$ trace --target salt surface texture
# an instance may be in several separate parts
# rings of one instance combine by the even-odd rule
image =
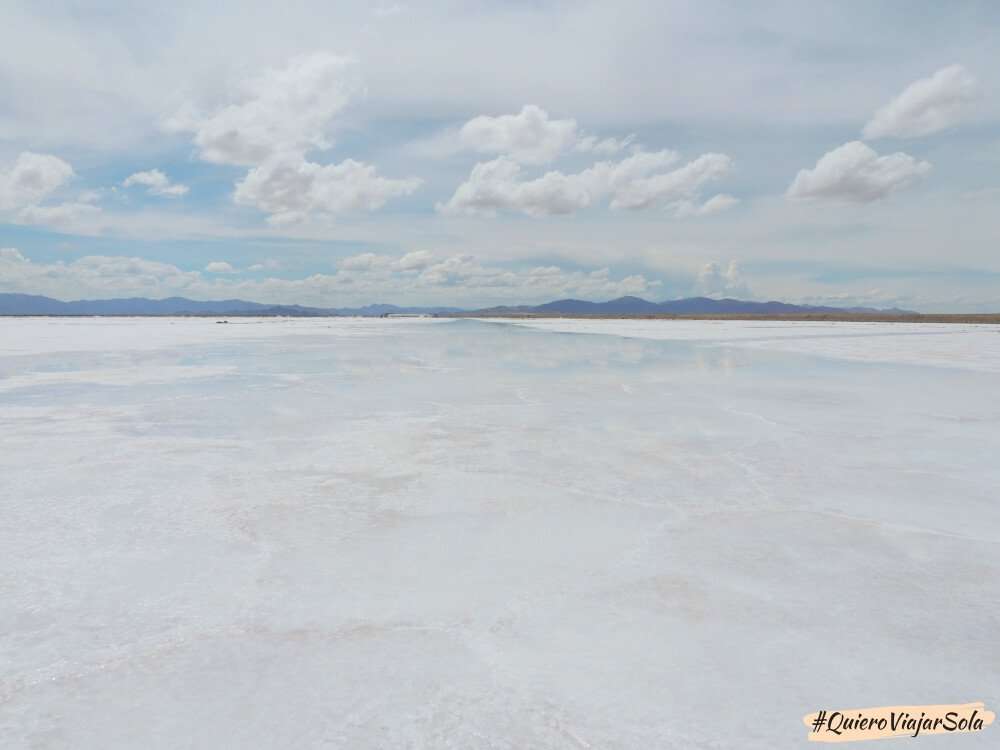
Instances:
[[[0,734],[5,748],[440,748],[786,748],[805,743],[804,713],[824,708],[973,701],[1000,704],[1000,400],[1000,331],[995,327],[872,326],[669,322],[541,322],[533,327],[471,320],[236,320],[225,326],[203,319],[0,320],[0,508]],[[996,747],[996,725],[976,736],[924,738],[926,747]]]

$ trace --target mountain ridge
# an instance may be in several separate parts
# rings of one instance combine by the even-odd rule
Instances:
[[[746,314],[779,315],[817,313],[839,313],[895,315],[914,315],[913,311],[862,307],[841,308],[826,306],[799,305],[775,301],[759,302],[727,298],[693,297],[654,302],[635,296],[625,296],[602,302],[566,298],[537,305],[502,306],[468,309],[444,306],[402,306],[380,303],[351,308],[330,308],[260,303],[238,299],[216,300],[192,300],[181,296],[156,299],[137,297],[63,301],[46,296],[17,293],[0,293],[0,316],[277,316],[300,317],[352,316],[375,317],[392,314],[467,315],[565,315]]]
[[[827,306],[799,305],[775,301],[758,302],[728,298],[693,297],[668,300],[658,303],[632,296],[625,296],[604,302],[596,302],[574,299],[565,299],[534,306],[501,306],[477,310],[477,314],[560,314],[583,315],[650,315],[663,314],[686,315],[709,314],[746,314],[779,315],[818,313],[836,314],[841,313],[895,315],[914,315],[919,313],[896,308],[884,309],[861,307],[842,308]]]

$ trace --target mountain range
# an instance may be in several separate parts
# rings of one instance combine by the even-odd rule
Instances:
[[[63,301],[39,295],[0,293],[0,315],[81,316],[175,316],[194,315],[318,317],[316,316],[360,316],[375,317],[390,313],[404,314],[409,313],[428,314],[462,312],[458,307],[403,307],[386,304],[375,304],[357,308],[323,308],[294,305],[278,305],[259,303],[236,299],[209,301],[193,300],[181,297],[153,299],[139,297],[92,300]]]
[[[376,317],[389,314],[567,315],[742,314],[777,315],[819,313],[913,314],[905,310],[856,307],[848,308],[797,305],[773,301],[764,302],[696,297],[655,302],[632,296],[626,296],[604,302],[564,299],[533,306],[506,306],[478,309],[465,309],[454,307],[408,307],[389,304],[375,304],[354,308],[323,308],[294,305],[274,305],[235,299],[211,301],[200,301],[177,297],[161,299],[133,298],[63,301],[43,296],[0,292],[0,316],[169,316],[173,315],[318,317],[323,316],[357,316]]]
[[[519,314],[617,315],[653,315],[660,314],[683,315],[716,314],[746,314],[779,315],[818,313],[860,313],[909,315],[911,311],[892,309],[888,310],[862,307],[842,308],[819,306],[798,305],[774,301],[760,302],[723,298],[694,297],[655,302],[632,296],[625,296],[605,302],[593,302],[575,299],[563,299],[535,306],[497,307],[475,311],[480,314],[514,315]]]

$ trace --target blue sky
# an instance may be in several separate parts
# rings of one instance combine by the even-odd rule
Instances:
[[[338,306],[378,302],[475,305],[537,302],[564,296],[604,299],[631,293],[657,300],[694,294],[952,311],[1000,310],[1000,108],[997,82],[1000,12],[994,3],[834,2],[661,2],[287,3],[177,3],[139,9],[126,3],[4,3],[0,71],[0,289],[70,298],[179,295]]]

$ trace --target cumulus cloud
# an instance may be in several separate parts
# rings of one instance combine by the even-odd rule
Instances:
[[[740,199],[728,194],[718,194],[702,203],[690,200],[679,201],[671,203],[668,207],[676,217],[681,218],[713,215],[727,210],[740,203]]]
[[[345,271],[375,272],[375,271],[416,273],[424,270],[437,262],[434,254],[428,251],[422,250],[408,253],[400,257],[391,256],[369,252],[341,259],[338,263],[338,268]]]
[[[550,119],[546,111],[535,105],[525,105],[519,114],[492,117],[483,115],[468,121],[458,133],[463,147],[483,153],[504,154],[519,162],[527,164],[540,164],[552,161],[563,151],[572,147],[577,142],[577,122],[572,119]]]
[[[179,112],[166,123],[167,129],[178,132],[192,132],[201,158],[212,163],[252,166],[280,153],[304,153],[310,150],[331,148],[332,144],[329,130],[334,117],[340,113],[359,89],[356,65],[352,59],[321,52],[293,58],[285,68],[268,71],[245,85],[239,103],[232,103],[208,115],[202,115],[190,106]]]
[[[433,254],[428,251],[422,250],[408,253],[402,256],[398,261],[398,267],[404,271],[418,271],[424,269],[433,262]]]
[[[613,156],[634,145],[635,135],[630,135],[622,138],[598,136],[581,132],[575,119],[554,119],[543,109],[535,105],[525,105],[519,113],[496,116],[481,115],[466,122],[457,133],[459,148],[490,154],[504,155],[521,164],[534,165],[550,163],[566,152],[572,150],[604,156]],[[420,145],[419,152],[428,155],[443,155],[449,152],[448,142],[454,137],[454,132],[442,134]]]
[[[499,294],[508,301],[520,302],[572,295],[597,299],[624,295],[646,293],[660,286],[661,282],[636,274],[615,280],[607,267],[593,271],[567,270],[554,265],[515,269],[485,264],[472,254],[454,254],[440,257],[428,251],[417,251],[399,257],[369,253],[365,253],[343,259],[338,265],[338,278],[349,277],[355,289],[373,288],[394,289],[403,294],[447,287],[450,300],[454,302],[471,298],[474,305],[481,305],[485,299],[496,299]]]
[[[575,146],[577,151],[594,153],[600,155],[610,156],[621,152],[634,144],[635,140],[635,135],[630,135],[623,138],[608,137],[602,138],[592,135],[580,137]]]
[[[520,211],[535,216],[571,213],[590,204],[594,198],[585,179],[578,175],[568,175],[554,171],[534,180],[526,181],[520,179],[521,166],[510,157],[500,157],[492,161],[476,164],[468,179],[458,187],[450,200],[444,204],[439,204],[438,210],[447,214],[463,214],[494,216],[498,209]]]
[[[157,169],[137,172],[128,177],[122,182],[122,186],[126,188],[137,185],[146,187],[149,194],[161,196],[176,197],[182,196],[189,192],[188,186],[171,182],[163,172]]]
[[[640,274],[631,275],[620,279],[612,279],[607,268],[589,272],[577,270],[571,271],[555,266],[545,266],[514,270],[484,265],[472,255],[462,254],[444,258],[426,266],[414,280],[418,286],[437,286],[460,287],[467,293],[471,291],[480,295],[489,295],[491,290],[504,290],[503,295],[509,299],[518,301],[544,299],[553,297],[574,296],[597,299],[645,293],[659,286],[660,282],[651,280]]]
[[[268,270],[276,270],[281,267],[281,263],[275,259],[267,259],[262,262],[252,264],[248,267],[248,271],[257,272]]]
[[[38,204],[71,179],[74,175],[74,170],[70,164],[53,155],[23,152],[9,169],[0,171],[0,210],[7,211],[17,210]]]
[[[18,212],[17,218],[22,223],[57,227],[61,228],[65,227],[74,228],[78,227],[81,221],[95,216],[101,213],[101,208],[90,203],[76,201],[47,206],[26,206]]]
[[[393,179],[380,176],[375,167],[349,158],[338,164],[323,165],[307,158],[308,152],[332,147],[330,133],[335,115],[340,113],[359,89],[354,60],[325,53],[317,53],[293,58],[285,68],[269,71],[247,84],[241,100],[204,117],[189,108],[179,113],[167,124],[170,129],[192,133],[202,159],[210,162],[251,167],[243,179],[235,185],[234,203],[254,207],[268,214],[269,224],[284,225],[306,220],[313,214],[329,216],[348,211],[380,209],[390,198],[411,194],[422,182],[416,178]]]
[[[255,278],[218,272],[210,267],[222,261],[213,262],[204,272],[182,270],[170,264],[129,257],[87,256],[71,262],[35,263],[14,248],[0,249],[0,291],[27,292],[65,298],[183,295],[198,299],[241,298],[266,302],[340,306],[364,304],[386,297],[404,303],[451,304],[478,306],[500,303],[538,302],[568,296],[597,299],[652,292],[662,284],[639,273],[616,279],[607,268],[593,270],[567,269],[556,266],[513,268],[488,264],[469,254],[438,255],[424,250],[399,256],[367,253],[342,260],[334,274],[314,274],[301,279]]]
[[[689,199],[695,196],[702,186],[723,176],[731,169],[731,160],[727,155],[716,153],[709,153],[700,156],[676,170],[625,180],[614,186],[614,197],[611,204],[612,208],[622,208],[637,209],[646,208],[664,200],[685,198]]]
[[[865,203],[881,199],[894,192],[912,185],[931,169],[931,164],[900,152],[881,157],[870,147],[859,141],[852,141],[825,154],[812,169],[801,169],[786,193],[787,198],[795,200],[823,199],[847,202]]]
[[[693,200],[705,184],[724,175],[731,167],[730,157],[720,154],[705,154],[677,169],[665,171],[679,159],[676,152],[664,150],[655,152],[638,152],[618,162],[599,162],[579,173],[567,174],[553,170],[535,179],[521,179],[521,166],[508,156],[475,165],[467,181],[459,186],[450,200],[438,207],[443,213],[493,215],[499,210],[519,211],[535,217],[573,213],[608,198],[613,209],[642,209],[669,201]]]
[[[719,298],[726,297],[735,297],[746,298],[752,296],[749,287],[743,278],[738,262],[731,260],[724,269],[717,261],[705,264],[698,274],[694,291],[700,295]]]
[[[877,111],[872,119],[864,127],[863,134],[866,139],[889,137],[911,138],[929,135],[946,129],[958,123],[967,113],[977,94],[977,81],[963,66],[955,64],[944,68],[930,76],[911,83],[897,96]]]
[[[63,298],[77,298],[89,296],[167,296],[184,292],[200,281],[201,277],[197,272],[185,272],[172,265],[135,257],[105,256],[86,256],[71,262],[37,263],[30,260],[17,250],[7,249],[0,252],[0,290],[48,295]]]
[[[236,273],[236,269],[229,263],[224,261],[211,261],[205,267],[205,271],[211,273]]]
[[[237,184],[234,199],[237,204],[252,206],[270,215],[267,221],[278,226],[303,220],[313,213],[331,215],[349,211],[366,210],[371,211],[382,207],[389,199],[413,193],[422,184],[419,178],[392,179],[380,176],[374,166],[348,159],[338,164],[322,165],[293,156],[277,156],[250,170],[242,181]]]
[[[0,169],[0,212],[10,215],[10,220],[16,223],[49,226],[61,229],[79,228],[80,223],[101,213],[101,209],[92,203],[99,197],[92,191],[87,191],[79,195],[76,200],[46,205],[45,201],[73,178],[75,174],[71,164],[53,155],[23,152],[7,170]]]

